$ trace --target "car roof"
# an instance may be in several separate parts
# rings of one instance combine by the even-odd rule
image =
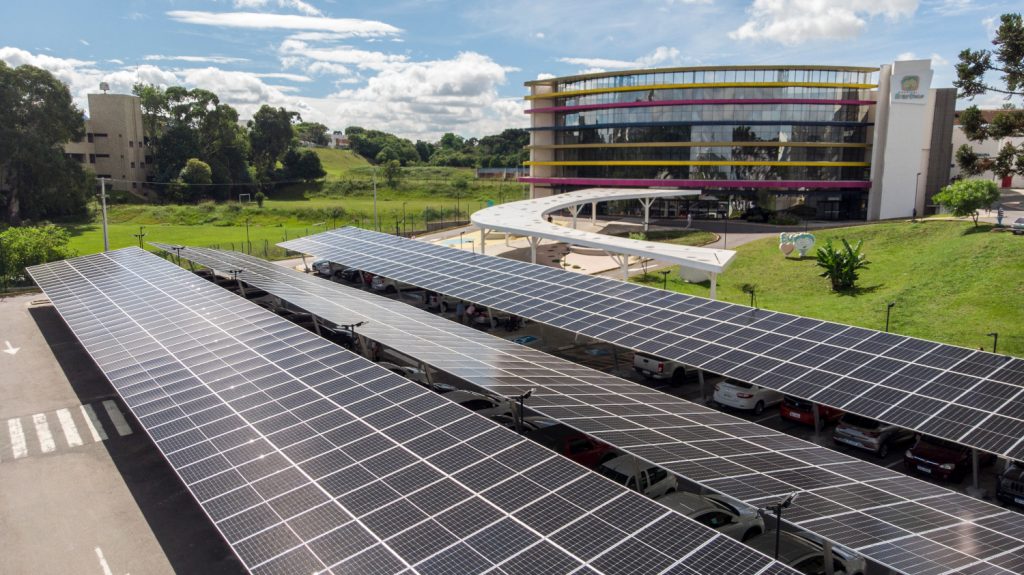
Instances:
[[[686,515],[691,516],[707,511],[724,511],[715,505],[703,496],[691,492],[683,491],[677,491],[662,496],[656,499],[656,501]]]
[[[822,552],[821,548],[813,543],[793,533],[782,531],[779,537],[779,559],[784,563],[792,565],[808,557]],[[774,556],[776,534],[775,530],[769,530],[746,541],[747,545],[770,556]]]

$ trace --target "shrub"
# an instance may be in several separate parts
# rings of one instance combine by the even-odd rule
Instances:
[[[957,217],[963,217],[970,216],[977,227],[979,217],[978,210],[990,206],[999,200],[999,189],[993,181],[972,179],[958,181],[942,189],[940,193],[933,195],[934,201],[949,208],[953,215]]]
[[[866,268],[869,263],[865,255],[861,253],[863,241],[859,241],[853,247],[845,238],[841,240],[843,248],[837,249],[834,245],[830,237],[824,245],[818,248],[816,255],[818,266],[824,269],[820,276],[830,279],[833,291],[841,291],[853,288],[858,278],[858,270]]]

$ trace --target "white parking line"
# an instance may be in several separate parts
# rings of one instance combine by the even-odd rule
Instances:
[[[49,428],[45,414],[34,414],[33,421],[35,426],[37,437],[39,441],[41,452],[48,453],[55,451],[56,445]]]
[[[103,405],[117,431],[120,436],[130,435],[133,431],[118,408],[115,402],[111,400],[103,400]]]
[[[99,561],[100,566],[103,571],[104,575],[113,575],[111,570],[108,564],[100,547],[95,547],[95,552]]]
[[[753,421],[758,424],[775,419],[779,417],[778,413],[770,416],[755,420]]]
[[[105,441],[108,437],[97,416],[91,405],[87,404],[82,404],[80,408],[86,423],[86,425],[90,432],[94,442]]]
[[[23,429],[19,418],[8,419],[8,426],[9,434],[11,438],[13,455],[16,460],[27,455],[27,446]]]
[[[69,410],[67,409],[58,409],[56,413],[60,422],[63,432],[69,447],[81,446],[83,442]]]
[[[885,465],[885,467],[889,468],[893,468],[899,465],[901,465],[905,462],[901,459],[899,459],[889,464]]]

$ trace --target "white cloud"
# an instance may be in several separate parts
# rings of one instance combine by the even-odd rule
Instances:
[[[552,79],[557,77],[556,75],[549,73],[538,73],[536,79],[539,80]]]
[[[270,0],[234,0],[233,4],[235,8],[246,9],[258,8],[262,8],[266,7]]]
[[[897,61],[901,61],[914,60],[918,59],[914,52],[904,52],[897,55],[895,59]]]
[[[545,38],[545,34],[542,32],[538,32],[534,34],[535,37],[539,39],[543,39]]]
[[[599,58],[573,57],[558,58],[560,62],[583,66],[593,69],[599,67],[601,72],[610,69],[643,68],[664,65],[671,65],[678,64],[683,59],[679,50],[673,47],[661,46],[650,53],[633,60],[623,60]],[[585,71],[580,73],[591,73],[591,71]]]
[[[305,69],[307,73],[319,75],[329,75],[348,76],[352,74],[351,70],[343,65],[330,62],[317,61],[307,65]]]
[[[918,0],[755,0],[747,10],[748,20],[737,29],[729,33],[730,37],[737,40],[768,40],[791,46],[817,39],[839,39],[852,38],[861,34],[866,26],[865,18],[884,16],[891,20],[911,16],[918,8]]]
[[[949,61],[937,53],[933,52],[930,57],[926,57],[931,60],[932,67],[948,66]],[[907,52],[903,52],[896,56],[895,61],[901,61],[922,59],[926,59],[918,56],[912,50]]]
[[[394,35],[400,33],[400,29],[380,21],[345,18],[332,18],[279,14],[248,12],[215,12],[175,10],[166,13],[173,20],[191,24],[224,27],[258,29],[280,29],[328,32],[347,37],[374,37]]]
[[[1000,19],[995,16],[983,19],[981,23],[985,29],[989,38],[992,39],[995,37],[997,32],[1000,25]]]
[[[250,61],[246,58],[231,57],[219,56],[188,56],[180,55],[176,56],[168,55],[158,55],[150,54],[143,57],[144,61],[180,61],[194,63],[212,63],[219,64],[242,63]]]
[[[122,60],[118,59],[108,59],[110,60],[106,60],[110,63],[121,65],[124,65],[124,62]]]
[[[942,0],[939,4],[934,7],[933,10],[941,15],[948,16],[963,14],[963,13],[980,9],[982,7],[974,4],[973,0]]]
[[[315,61],[346,65],[353,65],[360,68],[382,70],[392,65],[407,61],[407,57],[402,55],[388,54],[376,51],[369,51],[346,46],[316,47],[302,41],[289,38],[284,40],[279,48],[279,54],[293,61],[305,59]]]
[[[703,4],[708,5],[713,3],[713,0],[667,0],[667,4],[670,6],[678,4],[681,5],[686,5]]]
[[[277,0],[276,5],[282,8],[291,8],[309,16],[322,16],[322,12],[318,9],[310,4],[301,0]],[[260,9],[265,8],[270,4],[269,0],[234,0],[233,4],[235,8],[244,9]]]
[[[253,76],[260,78],[264,78],[281,79],[296,82],[312,82],[312,78],[304,75],[287,73],[252,73]]]
[[[937,53],[933,52],[931,56],[932,64],[935,67],[942,66],[946,66],[950,64],[949,60],[948,60]]]
[[[82,45],[86,46],[90,46],[90,43],[87,41],[83,39],[80,39],[79,41]]]

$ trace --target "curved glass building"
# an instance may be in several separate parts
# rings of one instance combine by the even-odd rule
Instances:
[[[702,190],[703,197],[766,204],[775,209],[803,203],[816,209],[819,217],[862,220],[868,216],[880,68],[874,67],[816,66],[722,66],[606,72],[528,82],[532,134],[529,182],[535,197],[589,187],[673,187]],[[672,211],[692,210],[688,205]]]

